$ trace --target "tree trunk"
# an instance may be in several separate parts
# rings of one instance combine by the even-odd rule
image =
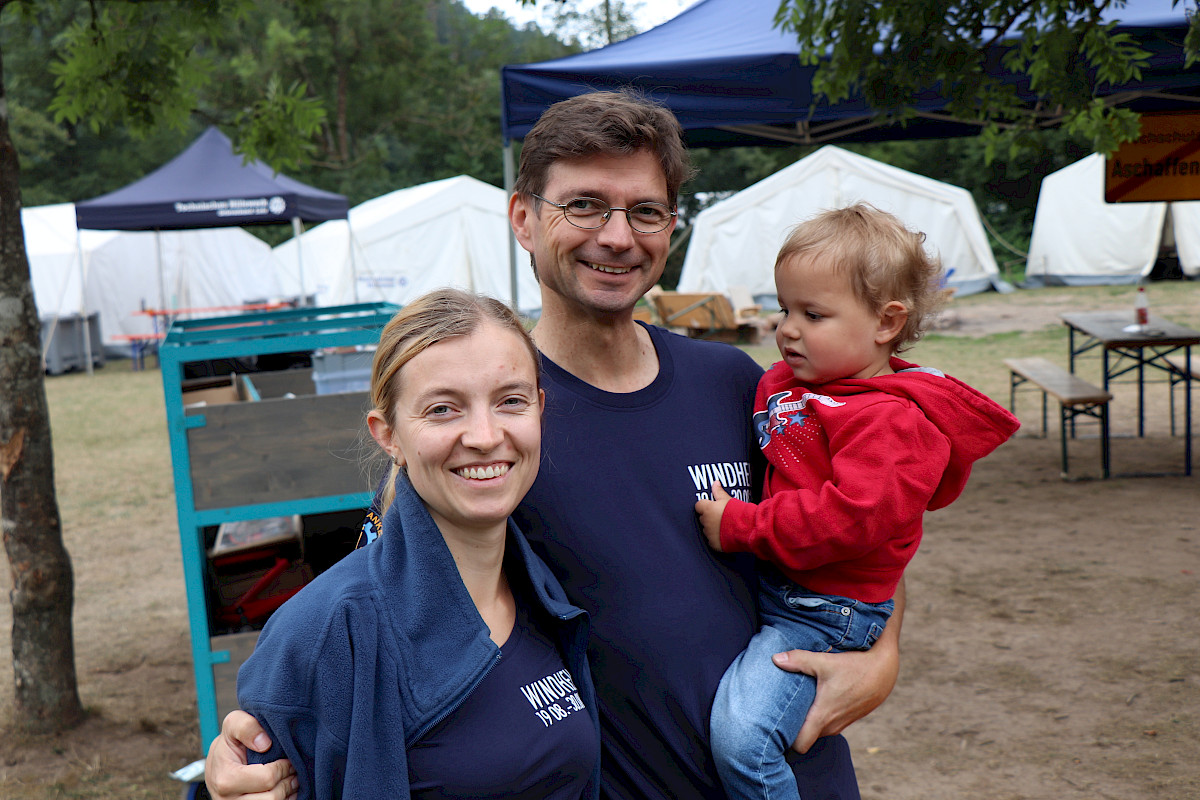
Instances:
[[[0,62],[0,528],[12,575],[11,599],[13,614],[12,642],[17,725],[36,732],[62,731],[79,723],[84,717],[77,690],[72,628],[73,572],[63,544],[54,483],[52,444],[41,360],[40,324],[34,301],[20,213],[19,161],[10,135]]]

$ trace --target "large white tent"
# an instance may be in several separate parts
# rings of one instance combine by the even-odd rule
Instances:
[[[21,209],[36,306],[43,323],[61,317],[98,314],[104,345],[118,346],[121,336],[150,334],[155,330],[152,317],[137,313],[146,308],[163,309],[209,308],[241,305],[252,300],[275,299],[281,295],[268,244],[239,228],[219,228],[155,232],[77,230],[74,205],[68,203]]]
[[[947,285],[963,295],[994,288],[1005,288],[973,198],[967,190],[893,167],[834,146],[827,146],[697,214],[678,286],[680,292],[727,292],[730,287],[746,287],[759,303],[775,303],[773,269],[776,254],[792,226],[823,210],[863,201],[896,215],[909,227],[926,233],[927,246],[941,258]]]
[[[1162,251],[1176,250],[1184,275],[1200,276],[1200,202],[1151,203],[1105,203],[1104,198],[1105,158],[1099,154],[1093,154],[1045,177],[1040,188],[1026,270],[1026,285],[1084,285],[1136,283],[1151,272]]]
[[[391,192],[351,208],[348,221],[330,220],[274,248],[278,273],[286,291],[299,291],[302,284],[316,296],[317,306],[384,301],[401,305],[430,290],[448,286],[481,293],[511,304],[507,202],[504,190],[467,176],[458,176]],[[530,268],[518,269],[518,308],[527,313],[540,309],[540,293]]]

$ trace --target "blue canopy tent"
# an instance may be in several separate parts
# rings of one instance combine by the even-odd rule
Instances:
[[[290,223],[298,236],[303,224],[348,218],[348,202],[345,196],[317,189],[281,174],[259,160],[246,162],[234,152],[231,140],[216,128],[211,126],[184,151],[159,168],[131,184],[107,194],[75,204],[77,229],[136,231],[155,231]],[[167,307],[162,283],[160,251],[159,290],[160,309]],[[304,296],[303,268],[300,264],[301,292]]]
[[[633,86],[668,106],[678,116],[689,146],[783,145],[976,135],[980,127],[972,121],[953,118],[945,112],[945,99],[936,91],[927,92],[911,104],[913,115],[902,124],[896,118],[878,114],[860,97],[833,104],[815,100],[811,86],[816,67],[800,65],[796,36],[774,27],[779,0],[701,0],[671,20],[647,32],[597,50],[547,62],[504,66],[501,77],[505,188],[511,192],[515,174],[511,142],[524,137],[548,105],[585,92]],[[1184,7],[1172,8],[1172,0],[1132,0],[1126,7],[1106,11],[1152,55],[1139,80],[1124,86],[1099,87],[1108,103],[1143,111],[1171,110],[1200,104],[1200,68],[1185,69],[1182,45],[1187,28]],[[1044,112],[1044,124],[1051,127],[1061,121],[1055,109]],[[998,49],[990,65],[996,74],[1004,74]],[[1031,103],[1038,99],[1025,83],[1016,83]],[[513,241],[510,253],[515,284],[516,246]]]
[[[800,65],[796,36],[774,26],[779,0],[701,0],[664,24],[626,40],[592,51],[547,62],[505,66],[502,70],[502,135],[506,142],[523,137],[550,104],[586,92],[633,85],[671,108],[679,119],[690,146],[800,144],[974,135],[980,128],[970,120],[953,119],[943,112],[947,101],[936,91],[928,91],[910,105],[915,115],[902,128],[895,119],[877,115],[860,97],[833,104],[814,101],[811,84],[816,67]],[[1200,68],[1185,69],[1182,45],[1187,26],[1184,7],[1172,8],[1172,0],[1132,0],[1126,7],[1106,11],[1152,55],[1139,80],[1123,86],[1098,87],[1100,94],[1112,103],[1142,111],[1177,109],[1200,102]],[[995,74],[1005,75],[997,51],[989,66]],[[1017,83],[1031,102],[1038,98],[1025,84]],[[1046,125],[1056,124],[1054,109],[1045,114]]]
[[[229,139],[215,127],[210,127],[178,156],[144,177],[118,190],[76,204],[77,227],[83,229],[116,230],[166,230],[290,223],[294,220],[313,222],[348,218],[348,201],[344,196],[314,188],[274,171],[260,160],[243,163],[243,158],[235,153]]]

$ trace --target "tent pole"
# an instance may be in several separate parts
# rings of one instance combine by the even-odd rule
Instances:
[[[508,232],[509,250],[510,288],[511,306],[519,315],[517,261],[517,246],[515,236],[510,224]],[[515,174],[512,141],[506,138],[503,144],[503,176],[506,199],[511,198],[515,181]]]
[[[301,221],[299,217],[292,217],[293,234],[297,245],[296,249],[297,257],[298,276],[300,287],[300,299],[298,305],[304,307],[308,305],[304,278],[302,252],[302,243],[301,239],[302,229]]]
[[[160,229],[155,228],[155,242],[157,266],[157,271],[159,295],[159,310],[165,323],[169,326],[169,316],[165,313],[168,308],[165,297],[165,288],[161,233]],[[158,333],[157,321],[154,324],[154,332]],[[157,320],[159,316],[152,315],[152,319]],[[165,327],[163,333],[166,333]]]
[[[83,330],[84,346],[84,353],[86,361],[86,371],[89,376],[94,373],[93,364],[92,344],[90,334],[90,322],[88,315],[86,297],[86,277],[80,232],[77,227],[77,253],[79,257],[81,286],[80,291],[80,313]],[[45,352],[42,357],[44,365]]]
[[[357,277],[357,266],[355,260],[355,243],[353,231],[349,216],[347,216],[347,239],[349,251],[353,292],[353,299],[356,304],[360,302],[359,297],[359,291]]]

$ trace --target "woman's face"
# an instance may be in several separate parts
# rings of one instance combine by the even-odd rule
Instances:
[[[444,535],[454,530],[466,532],[501,529],[536,478],[540,457],[541,414],[544,398],[537,386],[536,366],[519,334],[487,321],[467,337],[453,337],[432,346],[406,363],[394,379],[401,381],[388,450],[406,467],[410,480]]]

